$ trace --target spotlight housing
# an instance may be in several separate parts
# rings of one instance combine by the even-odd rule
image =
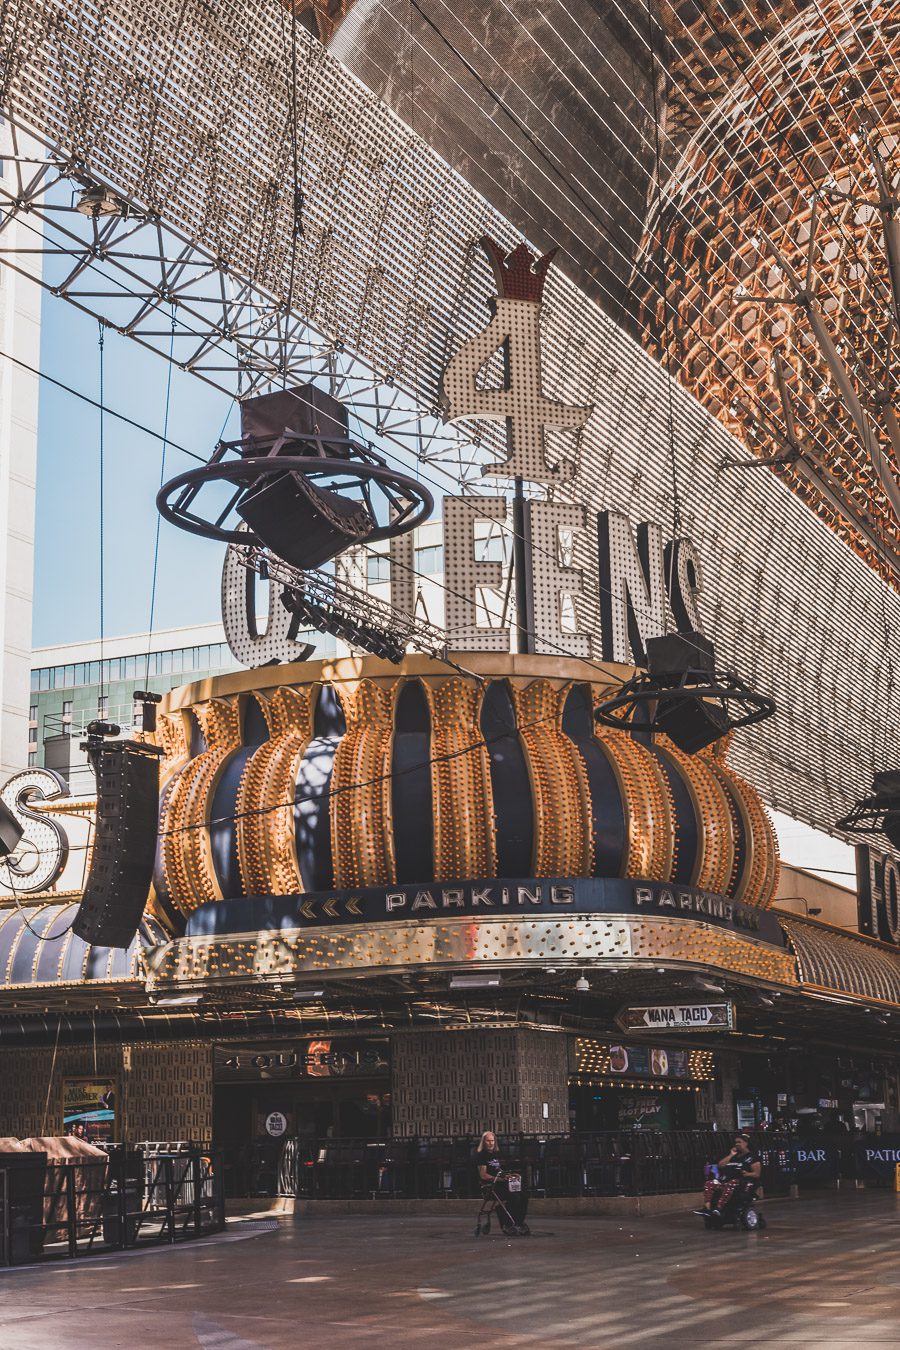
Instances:
[[[895,848],[900,848],[900,771],[881,771],[874,774],[872,794],[862,799],[844,816],[836,822],[836,828],[850,834],[867,835],[883,834]]]
[[[736,728],[756,723],[773,715],[777,709],[773,700],[752,690],[735,672],[715,670],[713,643],[700,633],[678,633],[647,640],[647,670],[626,683],[617,695],[598,706],[594,715],[601,724],[621,730],[639,729],[650,734],[664,734],[684,752],[692,755]]]

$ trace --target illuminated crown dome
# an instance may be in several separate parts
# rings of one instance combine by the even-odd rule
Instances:
[[[768,905],[775,891],[778,867],[774,832],[756,793],[714,754],[689,757],[663,741],[648,747],[625,732],[595,727],[592,707],[609,689],[589,663],[569,662],[577,677],[561,678],[559,661],[537,657],[467,657],[482,673],[455,674],[428,658],[410,657],[400,669],[373,658],[284,666],[227,676],[198,687],[175,691],[163,706],[159,732],[164,749],[156,907],[176,926],[201,904],[244,895],[288,895],[391,885],[497,878],[631,877],[693,886],[754,905]]]

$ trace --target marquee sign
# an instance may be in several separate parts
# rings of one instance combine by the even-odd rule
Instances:
[[[729,1003],[626,1006],[616,1014],[616,1022],[623,1031],[688,1031],[729,1030],[734,1028],[734,1004]]]
[[[440,387],[441,402],[448,422],[462,417],[485,418],[506,423],[507,459],[487,466],[483,473],[544,483],[555,483],[574,474],[574,462],[561,456],[552,466],[547,460],[546,431],[580,431],[594,411],[592,406],[569,406],[545,396],[542,386],[540,320],[543,285],[556,249],[537,259],[522,242],[508,254],[492,239],[484,236],[480,242],[488,256],[497,285],[497,298],[490,302],[493,313],[488,326],[462,344],[443,372]],[[493,358],[499,358],[500,380],[479,386],[479,376]]]
[[[375,887],[289,896],[271,896],[228,899],[204,905],[189,917],[185,934],[189,937],[325,926],[339,926],[467,916],[478,918],[521,916],[650,915],[712,924],[784,948],[784,938],[776,916],[755,906],[747,906],[695,888],[619,878],[486,879],[448,884]]]
[[[577,446],[572,437],[553,465],[547,459],[547,433],[576,433],[585,426],[594,408],[563,404],[543,394],[540,325],[543,285],[553,254],[537,259],[523,243],[506,255],[492,239],[481,241],[491,261],[498,288],[491,321],[482,332],[465,341],[448,363],[441,380],[441,402],[448,421],[466,417],[500,421],[505,427],[508,457],[486,467],[484,473],[517,480],[517,499],[514,507],[503,495],[443,497],[445,632],[452,651],[510,652],[514,640],[508,600],[504,601],[505,563],[479,554],[478,531],[494,526],[516,541],[517,628],[532,652],[643,665],[646,640],[672,630],[703,633],[699,610],[700,572],[695,548],[685,537],[667,541],[656,522],[633,523],[618,510],[601,510],[592,518],[584,505],[557,500],[525,500],[519,489],[523,481],[554,484],[572,476],[577,465]],[[297,641],[297,623],[281,603],[282,586],[274,575],[268,579],[267,622],[263,631],[257,626],[255,578],[233,545],[226,554],[221,587],[223,627],[232,653],[241,664],[251,666],[306,659],[312,649]],[[397,615],[412,615],[416,608],[414,551],[410,537],[391,541],[390,604]],[[584,542],[596,559],[598,635],[573,630],[574,598],[587,595],[586,568],[573,564],[574,555],[584,557]],[[496,596],[495,615],[487,597]]]
[[[900,857],[886,849],[877,849],[867,843],[856,846],[858,913],[859,931],[875,938],[900,946]]]

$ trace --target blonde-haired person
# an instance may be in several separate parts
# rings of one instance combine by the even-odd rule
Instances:
[[[528,1195],[523,1186],[521,1175],[515,1171],[506,1171],[501,1162],[496,1134],[487,1129],[481,1136],[475,1157],[479,1179],[483,1187],[491,1187],[500,1202],[501,1227],[506,1234],[530,1235],[530,1230],[525,1222],[528,1204]]]

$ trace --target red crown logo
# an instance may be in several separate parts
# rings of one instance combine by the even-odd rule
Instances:
[[[479,241],[488,256],[495,278],[498,297],[540,303],[546,276],[557,249],[553,249],[539,258],[522,242],[507,254],[491,237],[485,236]]]

